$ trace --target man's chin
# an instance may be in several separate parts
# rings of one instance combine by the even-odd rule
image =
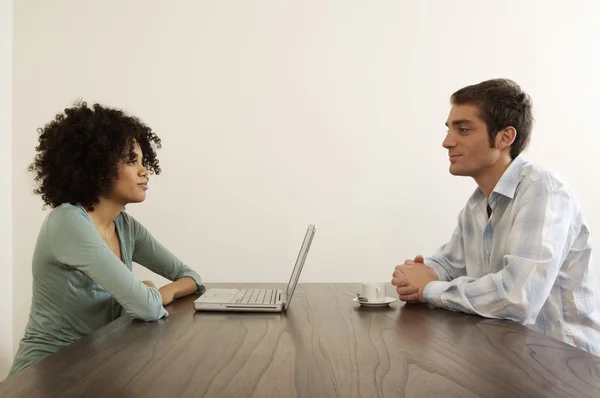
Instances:
[[[467,176],[469,175],[466,171],[461,169],[460,167],[456,167],[455,165],[450,165],[449,170],[450,174],[454,175],[455,176]]]

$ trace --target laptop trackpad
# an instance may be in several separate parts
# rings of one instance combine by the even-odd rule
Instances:
[[[238,291],[238,289],[211,289],[201,296],[202,302],[211,303],[228,303],[231,301]]]

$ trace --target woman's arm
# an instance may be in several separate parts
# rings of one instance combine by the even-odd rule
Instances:
[[[133,253],[133,261],[174,282],[164,286],[159,289],[162,298],[163,306],[169,303],[176,299],[195,293],[203,293],[205,290],[201,277],[187,266],[154,238],[141,223],[125,213],[123,213],[126,217],[124,220],[132,230],[135,241],[135,245]]]
[[[101,238],[87,215],[81,210],[75,207],[62,207],[49,215],[44,225],[48,248],[57,262],[82,271],[111,294],[122,306],[128,314],[134,318],[147,321],[153,321],[168,315],[162,304],[162,297],[158,290],[145,285],[115,256]]]
[[[196,284],[195,280],[189,277],[184,277],[176,281],[166,285],[158,289],[162,296],[163,302],[162,300],[163,306],[169,304],[176,299],[187,296],[194,293],[198,291],[198,287]]]

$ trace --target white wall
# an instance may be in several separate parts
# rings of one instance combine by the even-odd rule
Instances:
[[[0,329],[0,381],[6,376],[12,363],[13,351],[13,281],[12,230],[12,209],[11,205],[12,193],[11,171],[12,163],[12,124],[11,119],[12,105],[12,19],[13,9],[12,0],[0,0],[0,151],[0,275],[0,314],[2,314],[2,321]]]
[[[600,62],[596,50],[598,4],[592,1],[570,1],[568,9],[543,2],[409,1],[308,0],[295,2],[267,1],[107,1],[100,2],[23,0],[15,3],[13,200],[19,219],[14,226],[15,294],[15,342],[22,335],[30,302],[30,259],[39,226],[44,217],[41,200],[31,194],[32,180],[25,170],[33,156],[37,129],[77,98],[122,107],[143,118],[163,138],[164,148],[160,153],[164,174],[153,179],[146,203],[128,208],[166,245],[210,281],[286,281],[308,222],[319,225],[302,281],[389,280],[394,265],[418,253],[429,254],[450,236],[457,214],[474,188],[473,181],[449,176],[446,153],[441,147],[451,92],[465,85],[500,76],[516,79],[533,97],[537,122],[528,156],[562,172],[571,182],[583,203],[592,231],[600,235],[600,209],[596,202],[600,172],[595,163],[598,151],[600,123],[597,116]]]

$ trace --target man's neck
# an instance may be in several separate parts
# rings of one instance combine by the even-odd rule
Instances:
[[[92,211],[86,209],[92,220],[97,229],[104,231],[111,231],[114,227],[114,221],[120,212],[124,209],[124,205],[105,198],[101,198],[99,203],[94,206],[94,210]]]
[[[512,162],[512,159],[509,157],[502,157],[494,164],[489,168],[485,170],[479,175],[473,177],[476,182],[485,195],[485,197],[489,197],[493,190],[496,185],[506,170]]]

